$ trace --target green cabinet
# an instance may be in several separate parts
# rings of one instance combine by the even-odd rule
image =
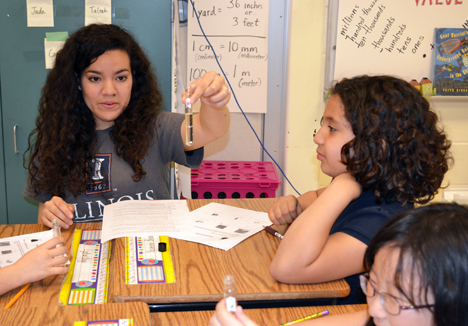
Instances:
[[[84,25],[85,13],[85,0],[54,0],[54,27],[27,27],[26,0],[0,0],[0,77],[0,224],[37,223],[37,203],[24,197],[22,193],[26,182],[27,172],[23,166],[23,154],[27,148],[28,137],[34,126],[41,89],[48,73],[45,68],[44,39],[48,32],[67,32],[71,34]],[[150,57],[162,91],[167,110],[169,110],[171,86],[171,0],[141,0],[137,1],[123,0],[112,0],[112,23],[121,26],[133,34]]]

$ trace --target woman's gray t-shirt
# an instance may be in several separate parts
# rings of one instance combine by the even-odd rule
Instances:
[[[164,112],[159,114],[157,121],[156,136],[151,145],[144,160],[143,165],[146,175],[143,179],[137,182],[133,181],[132,177],[134,173],[130,165],[115,153],[114,145],[109,134],[113,127],[97,131],[98,142],[95,158],[89,163],[93,170],[93,174],[87,177],[89,186],[87,192],[75,196],[68,194],[64,200],[75,206],[74,222],[101,222],[105,205],[125,200],[141,200],[170,199],[170,186],[169,177],[170,163],[173,161],[192,168],[198,167],[202,163],[204,152],[203,148],[185,153],[180,128],[185,116],[181,114]],[[28,182],[23,192],[25,196],[41,202],[49,201],[53,195],[40,192],[36,197]]]

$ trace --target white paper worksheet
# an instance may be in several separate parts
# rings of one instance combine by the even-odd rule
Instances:
[[[137,201],[123,201],[105,206],[103,216],[103,221],[101,239],[103,243],[109,240],[121,237],[153,235],[157,234],[170,236],[175,233],[182,233],[184,227],[183,222],[179,218],[189,212],[186,201],[182,200],[139,200]]]
[[[191,212],[184,217],[185,224],[184,228],[186,232],[183,234],[174,234],[172,237],[183,240],[195,242],[221,249],[226,250],[230,249],[244,240],[262,230],[264,227],[272,224],[267,213],[261,212],[215,203],[211,203]]]
[[[156,235],[165,235],[175,238],[200,243],[224,250],[228,250],[247,238],[262,230],[263,226],[272,225],[267,213],[249,210],[216,203],[211,203],[189,213],[186,201],[182,200],[143,200],[141,201],[124,201],[105,206],[104,210],[102,231],[101,238],[102,242],[121,237]]]

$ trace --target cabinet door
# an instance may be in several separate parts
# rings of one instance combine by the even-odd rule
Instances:
[[[7,217],[6,196],[5,177],[4,160],[3,143],[1,140],[1,136],[3,132],[2,124],[0,122],[0,224],[7,224]],[[1,112],[1,91],[0,93],[0,114]],[[0,90],[1,88],[1,83],[0,85]]]
[[[4,206],[7,210],[8,224],[37,223],[37,202],[24,197],[22,193],[26,182],[27,172],[23,166],[23,154],[27,148],[27,139],[34,126],[41,90],[48,72],[45,68],[44,41],[47,32],[67,32],[71,34],[76,30],[84,26],[85,12],[85,0],[54,0],[54,27],[27,27],[26,0],[0,0],[0,76],[0,93],[2,115],[4,163],[5,187],[6,206],[2,201],[2,192],[0,192],[1,214]],[[112,0],[112,23],[121,26],[133,34],[151,59],[168,111],[170,102],[171,74],[171,0],[162,1],[144,0],[135,1],[121,0]],[[14,147],[15,137],[13,130],[16,125],[16,152]],[[0,218],[0,223],[6,223]]]

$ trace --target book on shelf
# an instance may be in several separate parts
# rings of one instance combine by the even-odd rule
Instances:
[[[435,52],[436,50],[434,69],[434,79],[433,83],[436,90],[436,95],[448,96],[468,96],[468,29],[460,28],[435,28]]]

